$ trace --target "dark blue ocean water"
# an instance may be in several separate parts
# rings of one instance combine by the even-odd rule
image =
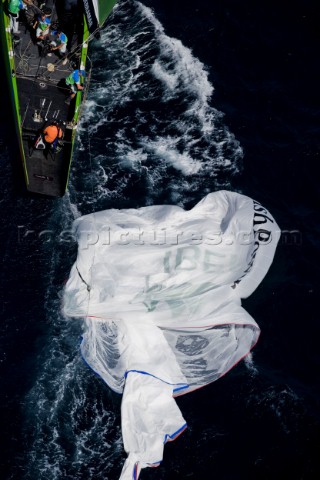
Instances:
[[[79,350],[81,323],[64,319],[60,311],[62,289],[76,255],[76,247],[64,234],[78,215],[98,210],[168,203],[191,207],[211,190],[231,189],[253,197],[270,210],[283,232],[273,264],[261,286],[243,304],[263,330],[251,357],[214,384],[177,400],[189,427],[177,441],[166,446],[162,465],[158,469],[142,470],[141,479],[199,479],[305,480],[320,478],[319,347],[319,223],[320,71],[318,57],[320,42],[315,2],[257,2],[252,0],[215,2],[205,0],[176,2],[145,0],[141,2],[120,1],[102,34],[101,40],[90,45],[94,71],[72,166],[69,193],[62,199],[42,199],[26,195],[21,184],[6,90],[1,88],[0,144],[1,152],[1,308],[0,338],[1,398],[1,480],[117,480],[125,455],[121,446],[120,399],[81,360]]]

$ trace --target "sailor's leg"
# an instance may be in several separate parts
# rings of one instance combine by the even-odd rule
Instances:
[[[71,101],[75,98],[76,94],[76,89],[75,85],[69,85],[70,88],[72,93],[71,94],[67,100],[65,102],[66,104],[70,104]]]
[[[67,62],[66,44],[63,44],[59,50],[59,55],[61,59],[63,59],[62,65],[63,64],[64,66]]]
[[[65,103],[68,105],[70,105],[71,102],[74,98],[76,94],[74,93],[73,93],[66,99]]]
[[[58,137],[53,141],[52,146],[52,151],[55,151],[58,143],[58,139],[59,141]]]
[[[10,28],[13,33],[19,33],[19,27],[18,18],[18,14],[14,14],[10,13]]]
[[[29,5],[25,11],[25,15],[27,23],[29,27],[32,27],[35,21],[36,12],[35,11],[33,7]],[[35,3],[33,0],[33,4]]]
[[[36,32],[36,38],[38,39],[42,39],[39,37],[42,37],[42,32],[41,28],[37,27]]]

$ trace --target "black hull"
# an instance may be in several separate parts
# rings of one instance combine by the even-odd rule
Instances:
[[[85,96],[85,90],[79,91],[69,106],[66,102],[70,92],[65,83],[65,79],[73,70],[86,68],[87,74],[89,70],[87,63],[87,41],[89,34],[84,16],[64,11],[60,2],[47,1],[46,6],[52,9],[51,22],[68,35],[68,53],[67,62],[63,66],[62,57],[53,52],[47,56],[45,49],[40,45],[35,36],[35,30],[32,26],[32,18],[38,16],[38,10],[21,11],[19,18],[19,33],[11,34],[9,27],[9,19],[3,2],[1,12],[1,32],[5,50],[6,74],[13,106],[16,127],[27,190],[31,192],[48,196],[58,197],[63,196],[67,188],[74,142],[76,137],[77,124],[80,118],[81,106]],[[36,140],[46,125],[54,120],[58,122],[64,133],[63,138],[55,151],[48,145],[43,149],[36,148]],[[85,87],[89,86],[89,74]]]

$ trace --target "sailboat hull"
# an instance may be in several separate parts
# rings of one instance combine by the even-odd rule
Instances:
[[[77,5],[61,1],[46,0],[46,8],[50,8],[51,29],[44,41],[40,42],[36,37],[34,22],[41,12],[35,0],[33,6],[28,6],[26,10],[21,10],[19,16],[19,34],[11,33],[6,0],[0,0],[0,27],[7,81],[11,100],[17,140],[19,146],[27,191],[34,193],[54,197],[63,196],[67,189],[73,150],[76,137],[77,128],[89,84],[91,67],[87,53],[89,40],[91,35],[84,6],[81,2]],[[70,103],[66,102],[71,92],[65,80],[75,69],[86,70],[87,75],[83,90],[79,90]],[[37,142],[45,127],[55,121],[63,131],[63,138],[54,146],[41,141]],[[54,28],[64,32],[68,38],[66,62],[59,52],[51,52],[49,47],[54,36]],[[108,2],[108,15],[117,1]]]

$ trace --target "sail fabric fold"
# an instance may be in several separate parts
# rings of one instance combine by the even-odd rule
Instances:
[[[192,391],[218,379],[249,353],[257,341],[260,331],[255,321],[241,306],[241,299],[250,295],[260,283],[270,267],[280,235],[280,230],[270,213],[259,203],[246,196],[234,192],[221,191],[207,194],[193,209],[187,211],[177,206],[167,205],[118,210],[112,209],[80,217],[73,223],[73,231],[78,243],[78,255],[65,288],[64,299],[64,313],[68,316],[85,318],[85,325],[81,347],[83,357],[90,367],[116,392],[122,393],[122,430],[124,445],[128,458],[123,469],[121,479],[138,478],[141,468],[159,465],[163,456],[163,445],[184,430],[186,423],[174,400],[175,396]]]
[[[129,454],[122,471],[121,480],[131,480],[134,476],[135,469],[139,471],[146,467],[157,467],[163,459],[163,450],[166,442],[177,437],[187,426],[185,421],[173,397],[173,388],[154,377],[136,372],[130,372],[126,377],[121,410],[121,421],[124,449]]]

